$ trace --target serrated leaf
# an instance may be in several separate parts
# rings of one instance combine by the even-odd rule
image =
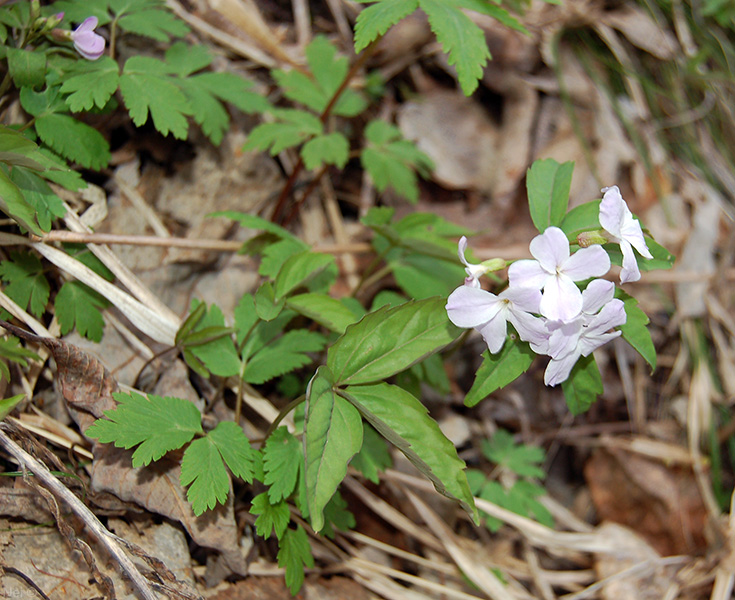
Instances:
[[[79,61],[67,74],[60,89],[61,94],[68,94],[65,99],[66,104],[72,112],[88,111],[95,106],[100,109],[104,107],[117,89],[119,81],[119,67],[116,61],[108,56],[104,56],[95,61]]]
[[[274,532],[279,540],[282,538],[290,520],[290,512],[287,503],[283,500],[274,504],[269,501],[267,493],[264,492],[257,495],[252,499],[250,513],[257,516],[255,523],[257,535],[266,539]]]
[[[430,479],[439,493],[458,501],[464,510],[478,523],[478,516],[464,470],[465,464],[457,455],[455,447],[443,434],[434,420],[429,416],[426,408],[412,395],[399,387],[385,383],[371,385],[349,386],[344,391],[345,397],[352,402],[364,418],[382,435],[399,449],[426,477]]]
[[[173,73],[181,77],[186,77],[208,66],[212,63],[213,58],[211,53],[205,45],[190,45],[178,40],[166,50],[165,57],[166,63]]]
[[[315,135],[321,134],[323,126],[320,120],[314,115],[305,111],[293,109],[280,109],[272,111],[279,121],[268,123],[262,123],[251,130],[247,141],[243,147],[243,151],[254,150],[266,150],[270,148],[270,154],[275,155],[286,149],[297,145]]]
[[[194,120],[201,128],[203,133],[209,138],[213,145],[218,146],[221,142],[230,122],[229,114],[218,100],[205,89],[200,86],[194,81],[182,78],[177,81],[178,86],[185,96],[192,111]]]
[[[301,149],[301,155],[308,170],[320,168],[324,165],[335,165],[342,169],[347,163],[349,156],[349,143],[342,133],[334,132],[329,134],[316,136],[307,142]]]
[[[287,333],[264,347],[247,360],[243,376],[244,381],[254,384],[260,384],[313,362],[312,358],[305,353],[320,351],[327,341],[319,333],[303,330],[294,330]]]
[[[95,342],[100,342],[103,334],[104,322],[100,310],[110,305],[107,300],[81,282],[69,281],[64,283],[56,296],[54,303],[56,315],[60,325],[62,335],[66,335],[75,328],[79,334]]]
[[[253,84],[249,81],[233,73],[223,72],[209,72],[199,74],[189,78],[197,85],[202,87],[221,100],[228,102],[243,112],[262,114],[272,107],[267,99],[261,95],[250,90]]]
[[[213,430],[208,433],[207,437],[216,448],[230,471],[236,476],[248,483],[252,483],[254,474],[254,466],[256,451],[251,446],[241,427],[232,421],[222,421]]]
[[[282,266],[275,280],[275,300],[279,301],[286,296],[292,291],[304,285],[308,280],[312,279],[334,262],[333,255],[317,253],[306,251],[289,257]]]
[[[527,171],[526,184],[530,211],[533,222],[538,231],[542,234],[549,226],[560,226],[566,215],[574,165],[573,161],[560,164],[552,159],[536,160]]]
[[[303,467],[302,444],[284,427],[279,427],[267,440],[262,451],[263,455],[264,483],[269,486],[268,496],[271,503],[276,503],[289,497],[294,491],[299,474]]]
[[[12,170],[10,174],[12,181],[16,184],[26,200],[36,210],[36,220],[43,231],[50,231],[53,220],[63,217],[66,213],[63,201],[55,194],[49,186],[40,176],[24,167],[16,165]]]
[[[600,373],[595,361],[594,354],[584,357],[580,357],[571,372],[567,380],[562,383],[562,388],[568,408],[573,415],[580,414],[587,411],[597,398],[604,390]]]
[[[334,381],[327,367],[321,366],[316,372],[307,389],[306,398],[307,405],[305,422],[304,441],[306,467],[305,471],[307,495],[312,526],[316,532],[321,531],[325,524],[323,511],[346,475],[347,466],[352,458],[361,448],[363,435],[362,420],[357,409],[333,390]]]
[[[86,168],[99,170],[106,166],[110,159],[109,145],[103,136],[95,129],[67,115],[55,113],[53,114],[45,114],[37,117],[34,125],[40,139],[56,152],[68,159]]]
[[[513,338],[507,338],[503,347],[499,353],[491,354],[488,350],[483,353],[483,363],[477,371],[472,387],[465,397],[465,406],[474,406],[493,392],[509,384],[528,369],[536,356],[527,343]]]
[[[329,99],[320,88],[316,81],[307,74],[294,69],[288,71],[280,70],[275,70],[270,73],[286,97],[307,107],[316,113],[321,113],[328,103]]]
[[[46,55],[43,51],[22,49],[10,47],[5,47],[8,64],[8,69],[11,76],[16,87],[20,88],[27,87],[31,88],[43,85],[45,81],[46,67]]]
[[[340,334],[344,333],[345,329],[356,321],[354,314],[340,301],[325,294],[317,293],[305,293],[287,298],[286,305],[290,308],[322,325],[330,330]]]
[[[638,305],[638,301],[617,287],[615,296],[623,301],[626,314],[626,322],[618,328],[622,331],[622,336],[646,361],[650,366],[655,371],[657,359],[655,347],[652,340],[651,335],[647,327],[650,320],[646,314]]]
[[[0,261],[0,277],[7,283],[3,292],[24,309],[29,309],[34,316],[40,317],[46,309],[50,293],[50,285],[45,277],[42,263],[37,257],[27,252],[10,252],[11,260]]]
[[[328,351],[327,363],[338,385],[368,383],[384,379],[404,370],[450,343],[459,335],[460,331],[448,321],[444,307],[445,299],[432,298],[408,303],[394,308],[385,307],[367,315],[357,323],[348,327],[344,335],[336,341]]]
[[[285,578],[286,584],[292,595],[296,594],[302,586],[304,578],[304,567],[314,567],[314,561],[309,543],[307,534],[300,525],[295,529],[288,529],[280,541],[279,550],[277,557],[278,561],[278,565],[285,568]]]
[[[129,449],[138,445],[132,456],[132,464],[134,468],[145,466],[161,458],[168,452],[179,448],[191,441],[195,435],[202,432],[201,423],[201,414],[194,404],[184,399],[151,395],[145,397],[137,393],[112,393],[118,404],[117,408],[103,412],[106,418],[96,420],[84,433],[89,437],[97,439],[102,443],[113,443],[117,447]]]
[[[327,98],[331,98],[340,86],[348,72],[349,66],[347,58],[343,56],[338,56],[335,46],[323,35],[317,35],[308,45],[305,50],[307,62],[314,77]]]
[[[466,15],[459,8],[444,0],[419,0],[419,6],[427,14],[430,26],[442,48],[444,52],[448,54],[448,64],[455,66],[462,91],[467,97],[474,92],[478,85],[478,80],[482,78],[483,69],[491,55],[488,48],[483,31]]]
[[[485,0],[453,0],[454,4],[462,8],[475,11],[492,17],[504,25],[522,33],[528,34],[528,30],[504,8],[492,2]],[[552,4],[557,0],[551,0]]]
[[[360,450],[353,458],[350,465],[359,471],[367,479],[375,484],[380,482],[379,473],[389,468],[393,465],[393,461],[385,441],[371,425],[364,424],[363,429],[363,444]]]
[[[388,29],[414,11],[418,6],[418,0],[381,0],[362,10],[358,16],[355,25],[355,52],[358,53],[380,36],[386,33]]]
[[[202,361],[213,374],[218,376],[227,377],[240,373],[241,364],[237,351],[230,336],[223,336],[203,344],[199,344],[187,348],[192,354]],[[225,327],[224,317],[218,306],[212,305],[194,330],[196,332],[212,327]]]
[[[546,473],[539,466],[545,459],[544,451],[538,447],[515,443],[512,434],[505,430],[499,428],[490,440],[483,440],[481,445],[484,456],[489,460],[507,468],[521,476],[543,479]]]
[[[2,359],[14,362],[24,368],[28,366],[27,359],[40,360],[40,357],[34,352],[20,345],[20,340],[12,336],[5,338],[0,338],[0,356]],[[9,378],[9,373],[5,364],[0,362],[5,368],[3,373],[8,380]]]
[[[255,308],[257,316],[264,321],[271,321],[279,315],[285,304],[285,299],[281,298],[278,302],[275,301],[273,285],[271,282],[265,282],[257,290],[255,296]]]
[[[230,479],[226,470],[221,456],[211,439],[207,436],[193,441],[185,451],[181,463],[180,481],[182,486],[189,486],[187,493],[187,499],[191,504],[194,515],[199,516],[209,509],[214,509],[218,503],[223,504],[227,501],[230,488]]]
[[[157,130],[164,135],[171,133],[178,139],[185,139],[188,131],[188,124],[186,116],[192,114],[192,110],[186,98],[168,75],[168,67],[162,62],[151,57],[133,56],[126,61],[119,82],[120,89],[126,106],[135,125],[140,128],[147,120],[149,113]]]
[[[125,31],[153,39],[160,42],[169,42],[171,37],[184,37],[189,31],[187,25],[167,10],[159,9],[150,9],[124,15],[118,21],[119,26]]]
[[[338,490],[332,497],[324,509],[324,527],[321,531],[321,534],[330,539],[334,539],[336,535],[335,529],[341,531],[347,531],[354,528],[356,524],[356,520],[354,514],[348,510],[348,505]]]
[[[12,218],[23,227],[37,235],[42,235],[43,231],[39,226],[36,220],[36,212],[34,208],[24,197],[18,186],[12,181],[7,172],[7,168],[3,165],[0,169],[0,210]]]

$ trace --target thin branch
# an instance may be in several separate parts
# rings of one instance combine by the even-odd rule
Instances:
[[[55,495],[65,501],[73,511],[97,537],[128,576],[145,600],[157,600],[158,598],[150,587],[148,582],[135,566],[127,555],[118,544],[114,537],[102,524],[87,506],[82,503],[74,494],[55,477],[51,474],[47,467],[35,459],[14,442],[5,432],[4,427],[0,425],[0,443],[20,464],[24,468],[29,470]]]

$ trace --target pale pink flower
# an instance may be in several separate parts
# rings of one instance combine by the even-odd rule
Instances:
[[[94,31],[98,24],[98,17],[90,16],[81,23],[70,35],[72,41],[76,49],[82,57],[92,61],[100,58],[104,52],[105,46],[105,39]]]

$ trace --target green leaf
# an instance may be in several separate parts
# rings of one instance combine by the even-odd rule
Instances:
[[[29,309],[34,316],[39,317],[44,313],[50,294],[50,285],[45,277],[42,262],[35,256],[26,252],[10,252],[10,260],[0,262],[0,278],[8,284],[3,291],[22,308]]]
[[[140,128],[147,120],[149,113],[157,130],[164,135],[171,133],[178,139],[185,139],[188,131],[188,124],[186,116],[192,114],[191,106],[184,95],[169,76],[166,64],[154,58],[142,56],[133,56],[126,61],[119,84],[125,104],[135,125]]]
[[[128,32],[150,38],[160,42],[169,42],[171,37],[183,37],[190,31],[185,23],[166,10],[150,9],[152,10],[144,10],[123,16],[118,21],[120,28]]]
[[[292,595],[296,595],[303,583],[304,577],[304,567],[312,568],[314,565],[314,561],[306,532],[301,526],[297,526],[297,529],[288,529],[280,541],[279,550],[277,557],[279,566],[285,567],[285,581]]]
[[[370,385],[350,386],[344,390],[345,395],[376,430],[399,449],[425,476],[431,480],[438,492],[459,502],[462,507],[477,524],[478,516],[464,470],[465,464],[457,455],[455,447],[443,434],[434,420],[429,416],[426,408],[413,396],[401,388],[385,383]]]
[[[302,444],[284,427],[279,427],[268,439],[263,450],[264,483],[269,486],[268,496],[271,503],[276,503],[289,497],[294,491],[299,474],[303,467]]]
[[[475,11],[492,17],[504,25],[522,33],[529,34],[528,30],[504,8],[486,0],[453,0],[455,5],[462,8]],[[554,3],[558,0],[545,0]]]
[[[334,539],[336,535],[335,529],[342,531],[347,531],[354,528],[356,524],[356,520],[353,513],[348,510],[348,504],[342,497],[338,490],[332,497],[324,509],[324,527],[321,531],[322,535],[330,539]]]
[[[599,221],[599,212],[600,200],[596,200],[579,205],[570,210],[563,219],[560,227],[571,241],[576,240],[577,234],[583,231],[595,230],[601,228]]]
[[[62,335],[66,335],[75,328],[79,334],[95,342],[100,342],[103,334],[104,322],[100,310],[108,306],[108,301],[86,285],[75,281],[69,281],[64,283],[57,294],[54,302],[55,312],[59,322]]]
[[[347,163],[349,156],[349,144],[345,136],[337,132],[317,136],[308,141],[303,147],[301,152],[306,168],[310,170],[320,168],[324,165],[336,165],[342,170]]]
[[[616,287],[616,291],[615,296],[623,301],[627,318],[625,323],[618,328],[622,331],[622,336],[646,361],[650,366],[655,371],[657,358],[655,348],[649,331],[647,327],[650,320],[646,314],[638,305],[638,301],[620,289]]]
[[[119,81],[119,67],[116,61],[108,56],[104,56],[95,61],[78,61],[65,76],[60,92],[69,95],[64,99],[71,112],[87,111],[95,107],[103,109],[117,89]]]
[[[401,252],[397,258],[390,258],[387,263],[391,268],[397,284],[408,296],[417,299],[423,299],[437,295],[448,296],[457,286],[457,282],[461,282],[466,275],[464,269],[461,265],[438,260],[433,257],[413,252]]]
[[[181,77],[186,77],[209,66],[212,62],[213,56],[207,47],[203,45],[190,45],[181,41],[177,41],[168,48],[165,53],[165,61],[171,71]]]
[[[199,516],[209,509],[214,509],[218,503],[222,504],[226,502],[230,488],[230,479],[219,451],[209,436],[192,441],[185,451],[181,463],[180,481],[182,486],[190,486],[187,491],[187,498],[191,504],[194,515]]]
[[[86,168],[99,170],[106,166],[110,159],[109,145],[103,136],[95,129],[67,115],[55,113],[45,114],[37,117],[34,125],[40,139],[52,149],[66,158]]]
[[[274,504],[269,501],[268,494],[264,492],[254,497],[251,502],[250,514],[257,515],[255,522],[257,536],[267,539],[274,532],[279,540],[282,538],[290,520],[290,512],[287,503],[282,500]]]
[[[286,302],[288,307],[326,327],[330,330],[340,334],[344,333],[347,327],[356,321],[354,314],[340,301],[325,294],[317,293],[304,293],[289,298]]]
[[[515,443],[512,434],[503,429],[498,429],[490,441],[484,439],[481,445],[483,454],[489,460],[510,470],[520,476],[531,477],[541,479],[545,478],[545,472],[539,466],[545,459],[544,451],[538,447]]]
[[[376,188],[382,193],[390,186],[399,194],[414,202],[418,201],[418,188],[416,172],[427,173],[433,169],[433,164],[428,156],[418,150],[412,142],[404,139],[397,127],[383,121],[375,120],[369,123],[364,132],[368,145],[361,154],[361,161],[363,168],[367,170],[372,178]]]
[[[204,344],[199,344],[188,347],[189,351],[206,365],[213,375],[228,377],[240,373],[241,364],[238,353],[230,336],[220,336]],[[218,306],[212,305],[193,331],[199,332],[211,327],[225,327],[224,317]]]
[[[305,49],[306,59],[314,77],[327,98],[331,98],[342,83],[347,74],[349,68],[348,59],[343,56],[338,57],[335,46],[323,35],[316,35]]]
[[[18,186],[12,181],[7,172],[7,167],[3,166],[0,170],[0,209],[5,213],[16,221],[23,227],[37,235],[42,235],[43,231],[36,221],[36,213],[33,207],[24,197]]]
[[[102,443],[112,443],[116,446],[128,449],[138,445],[132,456],[132,464],[134,468],[145,466],[161,458],[168,452],[179,448],[191,441],[195,435],[202,432],[201,423],[201,414],[194,404],[184,399],[151,395],[145,397],[137,393],[113,393],[114,399],[119,403],[116,408],[104,412],[106,419],[98,419],[84,433],[89,437],[97,439]]]
[[[280,226],[256,215],[234,211],[220,211],[206,215],[209,217],[224,217],[238,222],[240,226],[245,228],[265,231],[272,234],[278,238],[292,240],[300,243],[304,251],[310,247],[295,237],[292,233]]]
[[[233,73],[223,72],[208,72],[196,75],[190,78],[196,85],[204,89],[221,100],[231,104],[240,110],[247,113],[263,113],[272,108],[266,98],[257,93],[250,91],[253,85],[250,81]]]
[[[20,340],[12,336],[5,338],[0,338],[0,358],[4,359],[0,361],[0,380],[3,377],[10,381],[10,373],[8,368],[4,361],[12,361],[24,368],[28,366],[27,358],[35,360],[40,360],[40,358],[36,353],[31,351],[20,345]]]
[[[385,441],[371,425],[365,424],[363,427],[363,443],[361,449],[353,458],[350,464],[356,469],[363,474],[364,477],[375,484],[380,482],[379,473],[389,468],[393,465],[393,461]]]
[[[12,181],[16,184],[26,200],[36,210],[36,219],[43,231],[50,231],[53,220],[63,217],[66,213],[63,202],[40,176],[23,166],[15,165],[10,174]]]
[[[255,301],[252,294],[247,293],[242,296],[235,309],[234,314],[236,333],[236,341],[239,348],[251,331],[258,320],[258,317],[255,308]]]
[[[325,338],[318,333],[304,330],[294,330],[288,332],[279,338],[269,343],[247,360],[243,376],[244,381],[254,384],[260,384],[313,362],[313,360],[306,352],[318,352],[323,348],[326,342]]]
[[[593,354],[586,357],[580,357],[567,380],[562,383],[562,388],[568,408],[572,414],[576,415],[587,411],[592,404],[603,391],[602,379]]]
[[[323,126],[319,118],[309,112],[293,109],[273,109],[273,114],[278,120],[271,123],[262,123],[251,130],[247,141],[243,147],[243,151],[256,150],[270,150],[270,155],[275,155],[286,149],[297,145],[311,137],[322,133]]]
[[[459,334],[459,330],[452,325],[446,316],[445,298],[432,298],[419,301],[413,301],[394,308],[384,307],[367,315],[357,323],[348,327],[344,335],[336,341],[328,351],[327,363],[338,384],[351,384],[368,383],[384,379],[404,370],[452,342]]]
[[[442,48],[448,55],[448,64],[455,66],[462,91],[467,97],[474,92],[483,73],[483,68],[491,56],[486,43],[483,31],[466,15],[456,6],[444,0],[419,0],[420,7],[428,16],[430,26]]]
[[[192,110],[194,120],[201,127],[203,132],[214,145],[219,145],[229,125],[230,118],[228,113],[219,101],[205,89],[200,86],[193,80],[180,78],[176,83],[185,96]]]
[[[332,255],[306,251],[289,257],[282,266],[275,280],[275,298],[278,302],[294,290],[302,286],[309,280],[315,277],[335,261]]]
[[[474,406],[493,392],[509,384],[528,369],[536,356],[527,343],[512,338],[506,338],[504,346],[498,354],[491,354],[488,350],[483,353],[483,363],[477,371],[472,387],[465,397],[465,406]]]
[[[15,85],[17,88],[27,87],[31,88],[43,85],[45,81],[46,67],[46,54],[39,50],[30,50],[6,47],[6,54],[8,62],[8,69]]]
[[[542,233],[550,226],[560,226],[566,217],[574,165],[573,161],[560,164],[553,159],[536,160],[528,170],[526,183],[532,220],[538,231]]]
[[[257,452],[251,448],[250,444],[241,427],[231,421],[222,421],[213,430],[208,433],[207,437],[216,448],[227,466],[233,474],[248,483],[252,483],[254,474],[254,463]]]
[[[380,36],[386,33],[388,29],[414,11],[418,6],[418,0],[381,0],[360,12],[355,23],[355,52],[358,53]]]
[[[323,512],[325,507],[346,475],[347,466],[352,458],[361,448],[363,439],[362,419],[357,409],[333,390],[334,381],[327,367],[321,366],[316,372],[307,389],[306,398],[307,403],[304,440],[306,467],[305,471],[308,505],[313,529],[317,532],[321,531],[325,524]]]
[[[20,402],[24,400],[27,394],[23,393],[11,397],[0,400],[0,421],[4,420]]]
[[[285,305],[285,301],[282,297],[278,302],[275,301],[273,285],[271,282],[265,282],[257,290],[255,296],[255,308],[257,316],[264,321],[271,321],[279,315]]]

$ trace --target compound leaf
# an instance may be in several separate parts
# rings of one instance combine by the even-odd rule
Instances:
[[[306,532],[300,525],[295,529],[288,529],[280,541],[279,550],[277,557],[279,566],[285,567],[285,581],[292,595],[296,594],[302,586],[304,578],[304,567],[314,567],[314,561]]]
[[[508,469],[521,476],[543,479],[546,473],[539,466],[545,459],[544,451],[538,447],[515,443],[512,434],[503,429],[498,429],[490,441],[484,439],[481,445],[483,453],[489,460]]]
[[[324,165],[335,165],[342,169],[347,163],[349,156],[349,144],[344,135],[338,132],[334,132],[329,134],[318,135],[307,142],[302,148],[301,153],[305,165],[308,170],[320,168]]]
[[[253,498],[251,504],[250,513],[257,516],[255,523],[257,535],[267,539],[274,531],[279,540],[282,538],[290,520],[290,512],[287,503],[282,500],[274,504],[269,501],[268,494],[263,492]]]
[[[288,497],[294,491],[299,474],[303,467],[302,444],[284,427],[279,427],[268,439],[263,450],[264,483],[269,486],[268,495],[271,503],[276,503]]]
[[[230,480],[221,455],[209,435],[192,442],[184,453],[181,463],[180,483],[184,486],[188,486],[187,497],[196,516],[200,515],[209,509],[213,509],[218,503],[222,504],[226,502],[230,488]]]
[[[309,112],[293,109],[279,109],[271,111],[278,120],[271,123],[263,123],[255,127],[250,133],[247,141],[242,150],[266,150],[270,148],[271,155],[276,155],[287,148],[298,145],[310,137],[321,134],[323,126],[319,118]]]
[[[55,312],[59,322],[62,335],[66,335],[76,327],[79,334],[95,342],[100,342],[103,334],[104,322],[100,310],[108,306],[108,301],[86,285],[75,281],[69,281],[64,283],[57,294],[54,302]]]
[[[222,421],[213,430],[208,433],[207,437],[216,448],[227,466],[233,474],[248,483],[253,482],[255,457],[257,453],[251,446],[241,427],[232,421]]]
[[[119,67],[116,61],[108,56],[104,56],[95,61],[78,61],[68,72],[60,89],[61,94],[68,94],[65,99],[66,104],[72,112],[88,111],[95,106],[100,109],[104,107],[118,88],[119,78]]]
[[[8,284],[3,291],[22,308],[26,309],[30,306],[30,313],[40,318],[46,308],[50,293],[50,285],[45,277],[42,263],[37,257],[29,253],[10,252],[10,260],[0,262],[0,277]]]
[[[128,32],[150,38],[160,42],[169,42],[171,37],[183,37],[190,31],[184,22],[175,17],[172,13],[166,10],[154,9],[149,9],[123,15],[118,21],[119,26],[124,30]]]
[[[355,53],[359,52],[378,37],[383,35],[389,28],[413,12],[418,6],[418,0],[381,0],[362,10],[358,16],[355,25]]]
[[[112,443],[116,446],[128,449],[138,445],[132,456],[132,467],[147,466],[150,462],[158,460],[168,452],[179,448],[191,441],[195,435],[202,432],[201,423],[201,414],[194,404],[184,399],[151,395],[146,397],[134,392],[128,393],[112,393],[119,405],[114,409],[105,411],[105,419],[99,419],[85,431],[88,436],[97,439],[102,443]]]

